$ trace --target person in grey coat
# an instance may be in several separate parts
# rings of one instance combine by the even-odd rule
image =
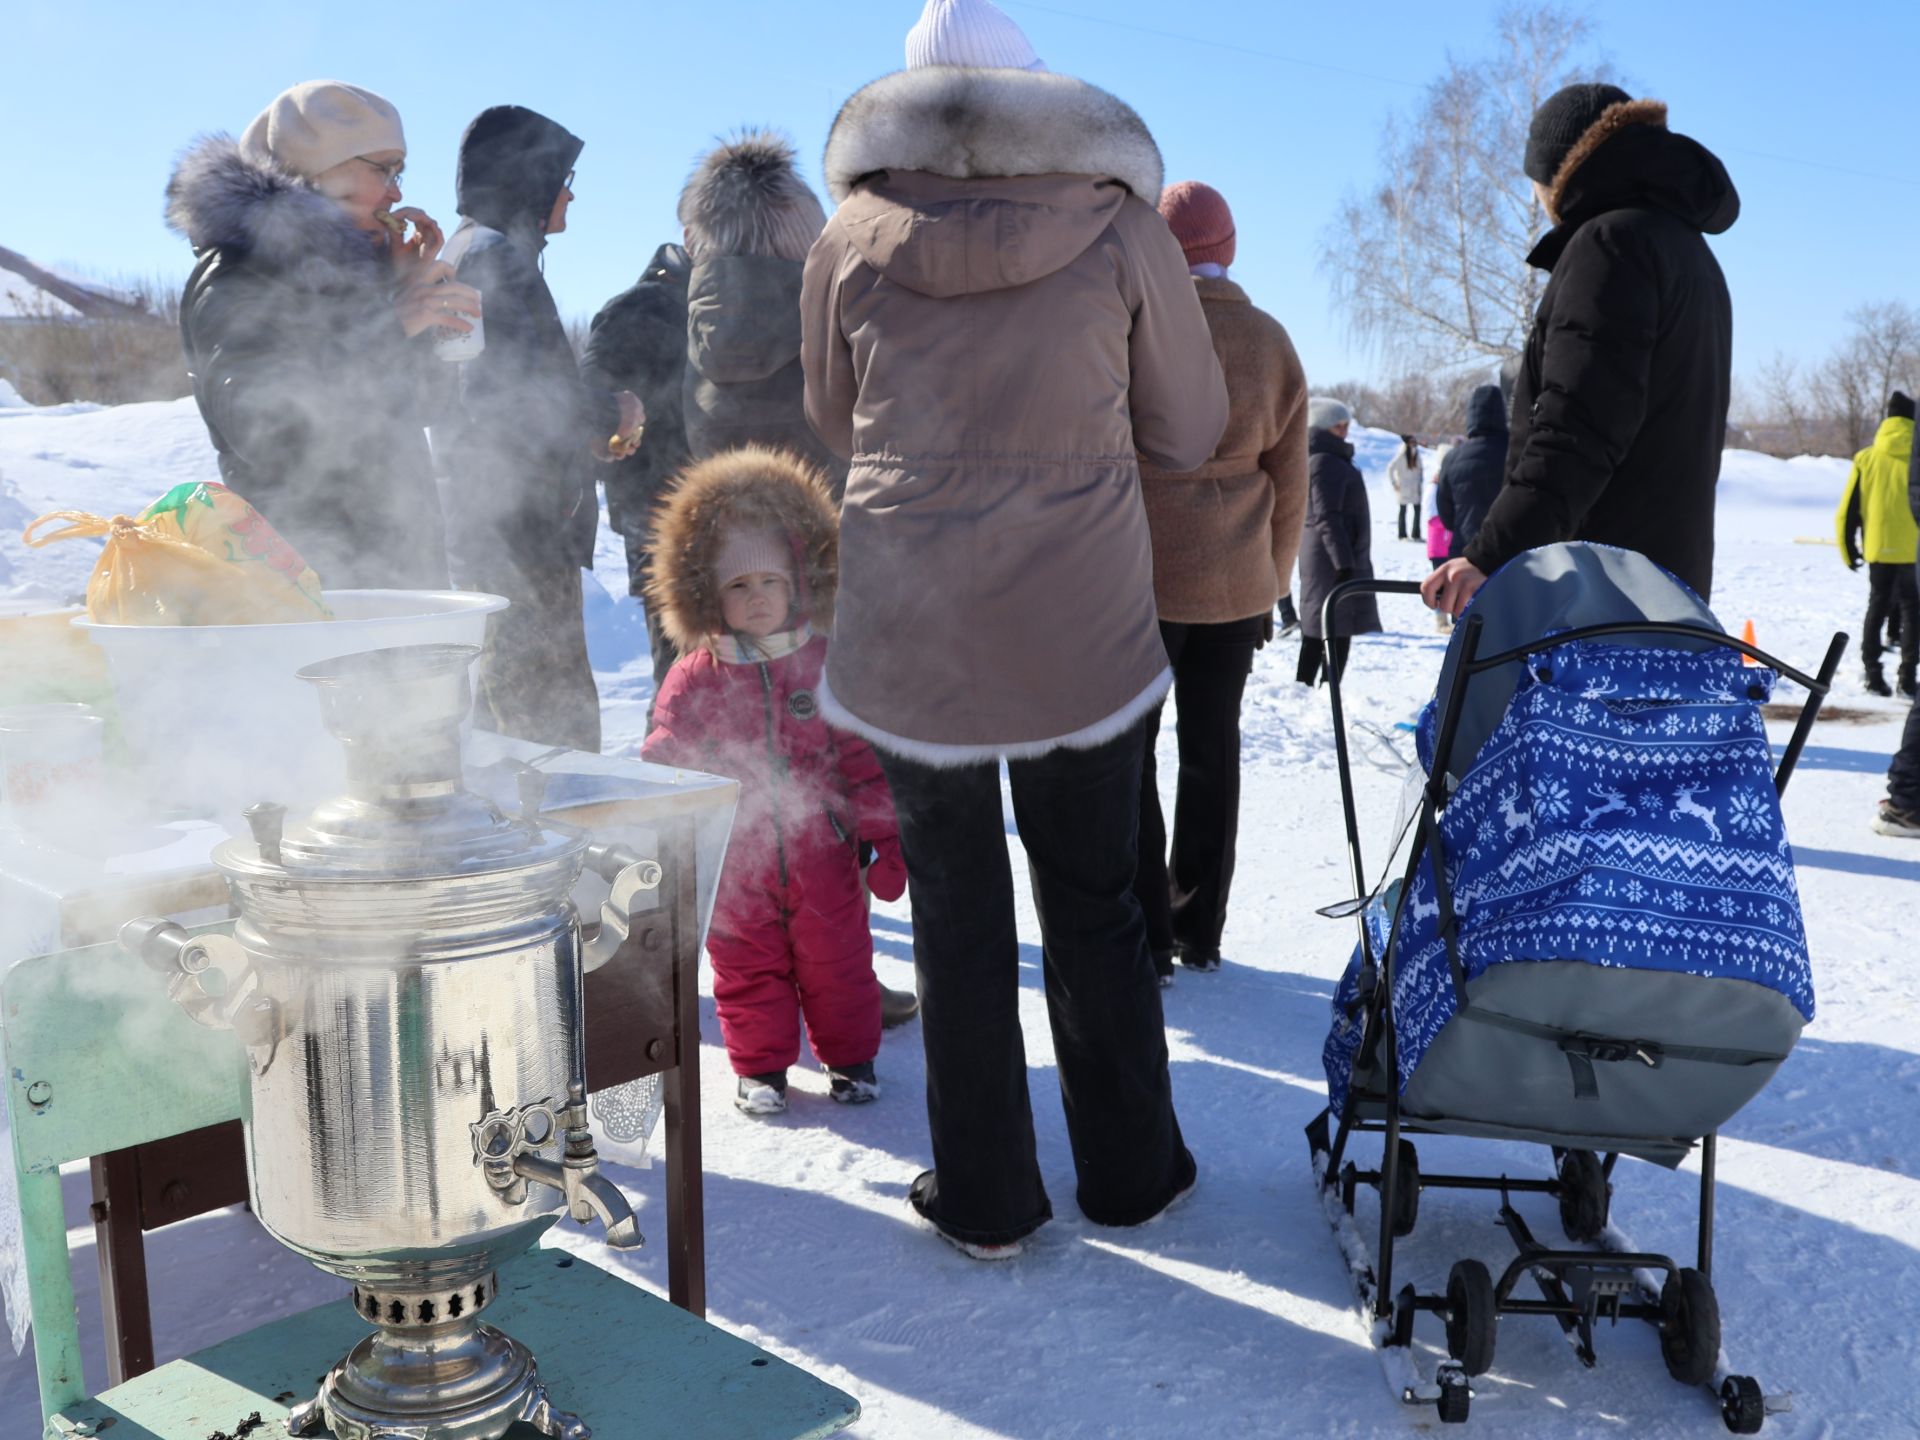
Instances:
[[[804,261],[826,222],[822,205],[797,171],[793,146],[774,130],[746,130],[703,155],[683,190],[678,209],[692,265],[687,287],[686,357],[681,406],[689,452],[695,460],[750,443],[787,450],[825,474],[836,502],[843,490],[848,466],[818,441],[805,415],[800,302]]]
[[[1314,397],[1308,404],[1309,498],[1298,565],[1302,642],[1296,677],[1301,684],[1314,685],[1323,672],[1338,674],[1344,667],[1352,635],[1377,632],[1382,628],[1376,601],[1372,596],[1351,597],[1336,608],[1334,638],[1323,635],[1323,604],[1336,585],[1347,580],[1372,578],[1370,505],[1363,476],[1351,461],[1355,451],[1346,438],[1353,418],[1350,408],[1337,399]]]

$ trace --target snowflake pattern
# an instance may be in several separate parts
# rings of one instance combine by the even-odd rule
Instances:
[[[1764,667],[1743,667],[1733,652],[1692,653],[1594,643],[1548,644],[1527,659],[1530,675],[1464,772],[1438,820],[1452,878],[1458,954],[1469,981],[1495,964],[1554,959],[1748,981],[1774,989],[1811,1020],[1814,996],[1793,865],[1771,780],[1772,758],[1759,711],[1776,678]],[[1453,971],[1434,908],[1403,914],[1396,950],[1394,1010],[1402,1087],[1457,1010]],[[1333,1103],[1340,1106],[1366,1020],[1356,957],[1335,996],[1334,1023],[1323,1054]],[[1613,793],[1632,797],[1633,817],[1611,811],[1608,824],[1581,825],[1587,811]],[[1429,704],[1415,733],[1423,766],[1432,767],[1439,706]],[[1374,956],[1384,951],[1393,917],[1384,905],[1365,917]],[[1415,893],[1433,894],[1430,858]],[[1730,990],[1726,1004],[1747,1003]]]
[[[1739,834],[1760,838],[1770,836],[1773,830],[1773,821],[1766,799],[1753,791],[1742,790],[1734,792],[1730,800],[1728,824]]]

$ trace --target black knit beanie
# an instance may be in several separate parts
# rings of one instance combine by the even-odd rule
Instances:
[[[1536,111],[1530,125],[1523,168],[1526,175],[1544,185],[1551,185],[1567,155],[1609,106],[1628,102],[1633,98],[1615,84],[1583,83],[1566,86],[1548,98]]]
[[[1901,418],[1912,420],[1916,418],[1916,400],[1904,392],[1896,389],[1889,398],[1887,405],[1887,414],[1889,418]]]

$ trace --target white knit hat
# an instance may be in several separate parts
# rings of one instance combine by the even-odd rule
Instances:
[[[322,80],[299,83],[280,94],[247,128],[240,141],[241,154],[257,163],[272,163],[309,180],[356,156],[407,149],[399,113],[391,103],[371,91],[336,81]]]
[[[913,69],[934,66],[954,66],[978,68],[1009,68],[1036,71],[1047,70],[1018,24],[989,0],[927,0],[922,16],[907,36],[905,47],[906,68]]]
[[[1350,408],[1343,402],[1335,398],[1325,397],[1310,397],[1308,404],[1308,415],[1309,427],[1313,429],[1330,429],[1339,424],[1352,421],[1354,417]]]
[[[774,573],[786,576],[791,584],[794,570],[794,560],[791,548],[782,534],[766,530],[747,530],[730,527],[726,533],[715,562],[715,584],[722,588],[744,575]]]

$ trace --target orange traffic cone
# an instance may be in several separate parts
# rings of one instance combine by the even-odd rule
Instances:
[[[1741,637],[1744,643],[1757,648],[1755,625],[1753,619],[1749,618],[1745,621]],[[1750,666],[1760,664],[1753,656],[1743,653],[1743,663]]]

